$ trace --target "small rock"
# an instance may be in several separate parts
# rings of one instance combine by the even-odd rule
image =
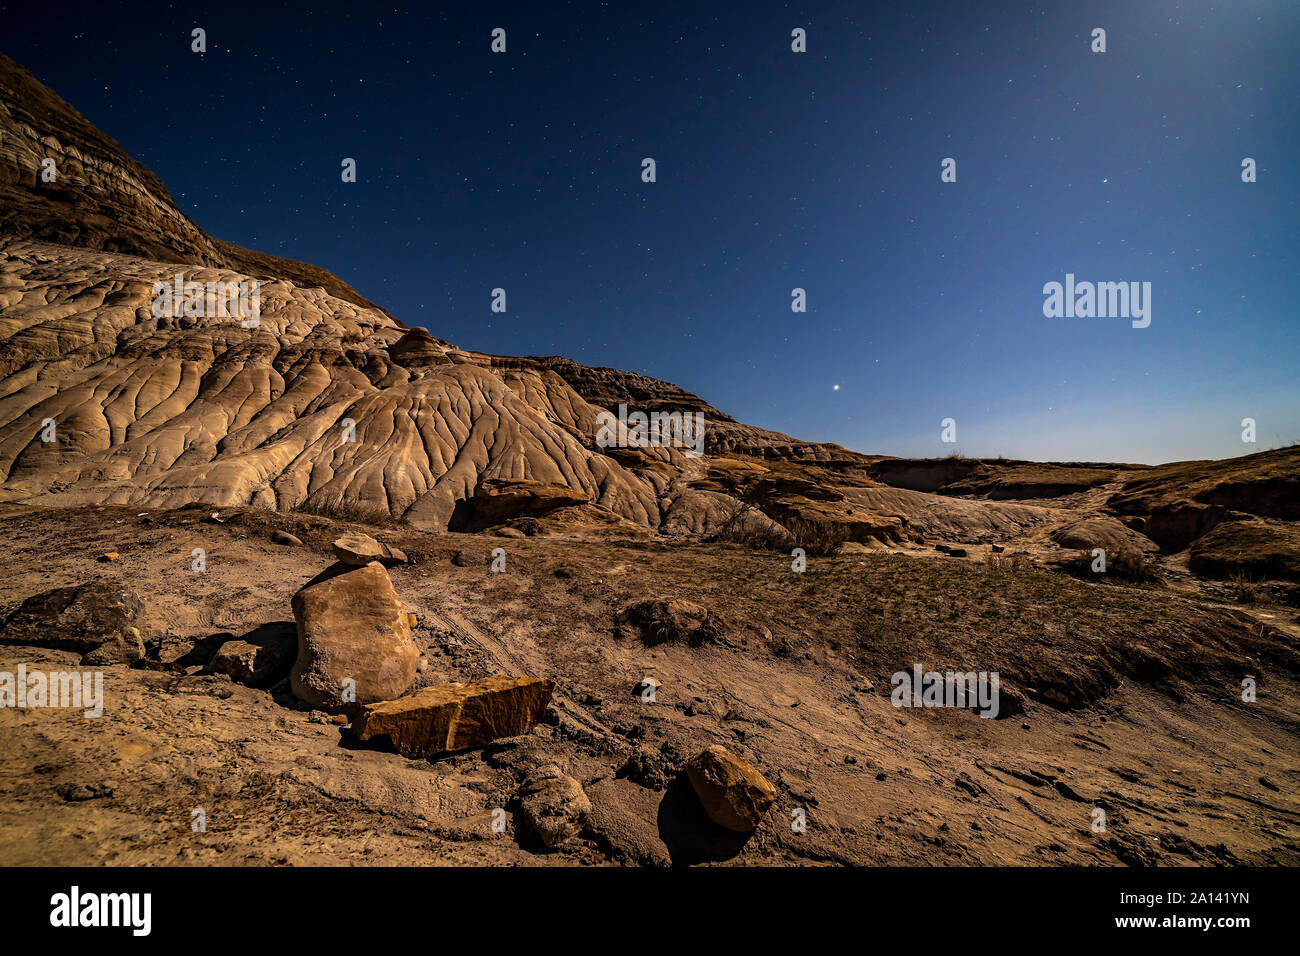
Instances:
[[[115,791],[112,786],[98,783],[90,784],[66,784],[61,786],[58,791],[65,801],[72,802],[80,802],[95,799],[112,797]]]
[[[963,548],[948,548],[947,554],[952,557],[964,558],[967,557],[967,551]]]
[[[504,527],[496,529],[495,534],[500,537],[515,538],[524,538],[528,536],[521,530],[511,527]]]
[[[776,799],[776,790],[756,769],[721,746],[716,744],[703,751],[687,764],[686,772],[706,812],[715,823],[729,830],[745,833],[754,831]]]
[[[97,560],[101,562],[111,562],[116,560],[120,557],[118,552],[107,552],[100,555]]]
[[[520,806],[525,821],[547,847],[553,848],[577,835],[590,817],[592,806],[582,787],[577,781],[561,772],[558,766],[548,765],[533,772],[525,779],[520,792]]]
[[[1005,547],[1001,545],[993,544],[991,548],[992,553],[1002,553],[1005,551]]]
[[[282,530],[276,530],[271,537],[272,542],[282,545],[291,546],[302,546],[303,542],[296,536]]]
[[[458,551],[451,559],[452,564],[459,567],[470,567],[474,564],[472,557],[463,551]]]
[[[210,663],[211,671],[226,674],[239,683],[255,687],[273,683],[285,676],[292,664],[297,650],[297,635],[289,628],[260,628],[245,638],[227,641],[220,646]]]
[[[406,564],[408,559],[404,552],[382,543],[367,535],[358,533],[348,533],[332,541],[332,549],[339,560],[349,565],[363,566],[373,561],[377,561],[387,565]]]

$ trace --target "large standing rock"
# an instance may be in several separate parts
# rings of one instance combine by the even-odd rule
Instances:
[[[414,682],[419,654],[412,640],[407,614],[382,566],[376,562],[317,580],[295,594],[292,603],[298,631],[298,655],[290,675],[293,694],[317,708],[339,713],[352,705],[397,698]],[[355,702],[344,699],[344,679],[355,681]]]
[[[352,728],[360,741],[387,735],[398,752],[407,757],[425,757],[483,746],[495,739],[527,733],[539,720],[551,698],[553,684],[550,680],[525,677],[494,676],[468,684],[452,683],[425,688],[409,697],[366,706]]]
[[[526,823],[547,847],[553,848],[577,835],[590,817],[592,806],[581,785],[552,764],[539,768],[525,779],[520,792],[520,805]]]
[[[347,533],[333,541],[332,548],[337,558],[348,565],[363,566],[373,561],[377,561],[389,565],[407,563],[407,555],[400,550],[382,543],[367,535],[359,533]]]
[[[755,830],[777,797],[775,789],[757,770],[718,744],[703,751],[687,764],[686,771],[694,789],[709,817],[720,826],[733,831],[746,833]]]
[[[126,586],[105,582],[94,582],[90,584],[57,588],[29,597],[8,617],[0,631],[0,643],[40,646],[82,653],[84,663],[96,665],[133,662],[143,657],[145,652],[138,625],[145,611],[140,598]]]

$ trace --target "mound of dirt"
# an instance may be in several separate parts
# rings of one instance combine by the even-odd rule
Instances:
[[[1191,503],[1213,506],[1259,516],[1291,520],[1300,519],[1300,446],[1291,446],[1224,460],[1180,462],[1155,467],[1126,479],[1109,500],[1109,505],[1122,514],[1140,515]]]
[[[1276,579],[1300,582],[1300,529],[1293,525],[1259,520],[1223,522],[1192,543],[1187,566],[1192,570],[1207,577],[1226,578],[1241,574],[1253,581]]]
[[[1053,533],[1053,538],[1061,547],[1090,551],[1099,547],[1110,554],[1132,552],[1151,554],[1158,551],[1157,544],[1145,535],[1131,529],[1113,518],[1102,516],[1093,516],[1072,522]]]

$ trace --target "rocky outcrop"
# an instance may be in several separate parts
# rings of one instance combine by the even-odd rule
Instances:
[[[630,471],[595,448],[596,412],[555,376],[536,371],[510,371],[506,380],[472,361],[412,369],[391,363],[386,347],[405,333],[389,316],[282,280],[263,283],[258,328],[221,316],[152,316],[153,282],[173,282],[169,265],[0,239],[0,498],[50,505],[109,503],[168,508],[203,502],[217,508],[247,506],[409,522],[419,527],[444,528],[467,511],[484,481],[535,482],[643,527],[655,527],[660,517],[655,482]],[[186,268],[185,281],[240,281],[243,275]],[[656,449],[659,462],[683,461],[677,450]]]
[[[1143,515],[1190,502],[1216,506],[1261,517],[1289,520],[1300,519],[1300,445],[1292,445],[1225,460],[1178,462],[1157,466],[1129,477],[1107,501],[1110,506],[1124,515]]]
[[[319,267],[245,249],[207,235],[177,207],[161,180],[11,59],[0,53],[0,234],[168,262],[219,268],[252,275],[283,278],[308,287],[319,287],[359,307],[375,307],[339,278]],[[41,175],[46,159],[53,160],[54,180],[47,183]]]
[[[408,616],[381,564],[374,562],[358,568],[336,564],[294,595],[292,603],[298,634],[298,655],[290,675],[293,694],[316,707],[336,714],[370,702],[389,700],[403,694],[415,679],[419,653],[412,640]]]
[[[488,479],[480,483],[473,498],[470,525],[480,527],[489,527],[515,518],[540,516],[560,508],[583,504],[590,500],[590,495],[561,484],[519,480]]]
[[[434,756],[483,746],[497,739],[527,733],[541,717],[550,701],[553,685],[549,679],[496,676],[470,683],[452,683],[428,687],[408,697],[364,707],[353,726],[353,732],[360,741],[387,736],[399,754],[412,758]]]
[[[82,653],[82,663],[89,665],[131,663],[143,657],[145,652],[140,628],[144,612],[142,601],[132,590],[122,585],[105,582],[96,582],[84,585],[58,588],[28,597],[6,620],[0,630],[0,643],[39,646]]]
[[[620,612],[617,620],[624,630],[630,629],[640,634],[647,644],[682,642],[695,646],[719,640],[725,629],[722,620],[712,611],[692,601],[681,599],[646,599],[631,604]]]

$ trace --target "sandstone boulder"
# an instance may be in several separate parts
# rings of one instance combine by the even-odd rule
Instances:
[[[361,567],[335,566],[296,593],[292,602],[298,633],[298,656],[290,675],[294,695],[322,710],[338,712],[353,706],[399,697],[414,681],[419,654],[411,638],[407,614],[381,564],[373,562]],[[355,701],[345,699],[346,680],[354,681]]]
[[[359,740],[388,736],[397,751],[407,757],[427,757],[483,746],[496,739],[528,733],[542,716],[551,698],[553,684],[550,680],[527,677],[495,676],[471,683],[452,683],[428,687],[409,697],[365,706],[352,728]]]
[[[0,643],[40,646],[81,653],[85,664],[130,663],[143,657],[145,652],[139,627],[144,613],[143,603],[132,590],[122,585],[105,582],[94,582],[89,584],[57,588],[29,597],[8,617],[0,631]]]
[[[577,835],[590,817],[592,806],[581,785],[554,765],[547,765],[531,773],[523,783],[520,793],[520,806],[526,823],[546,846],[553,848]]]
[[[333,541],[332,548],[337,558],[344,563],[355,566],[362,566],[374,561],[389,565],[407,563],[407,556],[400,550],[384,544],[369,536],[361,533],[347,533]]]
[[[227,674],[236,682],[255,687],[268,685],[283,677],[289,670],[297,652],[297,639],[292,627],[285,625],[266,625],[239,639],[229,640],[221,644],[209,664],[211,671]]]
[[[751,832],[757,828],[763,816],[776,800],[776,790],[757,770],[718,744],[703,751],[685,766],[688,777],[700,801],[710,818],[721,827],[737,832]]]

